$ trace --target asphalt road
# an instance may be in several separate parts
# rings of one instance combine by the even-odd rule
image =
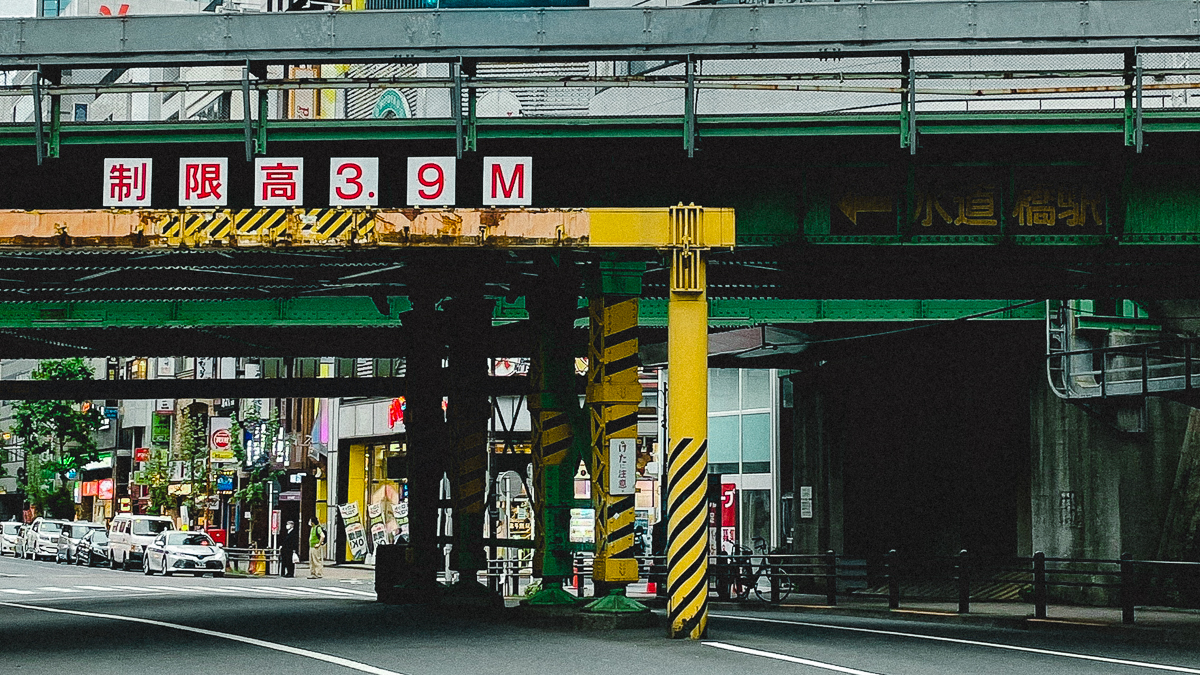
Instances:
[[[199,675],[214,673],[308,673],[400,675],[484,674],[633,675],[732,673],[886,675],[1047,673],[1069,675],[1200,673],[1200,641],[1190,645],[1161,645],[1135,633],[1116,639],[1084,630],[1029,632],[986,627],[784,613],[713,612],[709,639],[699,642],[667,640],[661,628],[598,632],[535,628],[469,611],[438,612],[416,606],[384,606],[373,602],[370,584],[357,580],[167,578],[103,569],[90,569],[0,558],[0,673],[61,675],[65,673]]]

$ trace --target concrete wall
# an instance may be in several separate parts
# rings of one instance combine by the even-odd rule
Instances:
[[[1125,551],[1141,559],[1157,559],[1170,504],[1190,410],[1187,406],[1157,397],[1146,401],[1144,432],[1123,431],[1117,424],[1136,412],[1137,400],[1096,402],[1087,409],[1057,398],[1043,382],[1031,397],[1032,492],[1030,541],[1033,548],[1053,557],[1116,558]]]

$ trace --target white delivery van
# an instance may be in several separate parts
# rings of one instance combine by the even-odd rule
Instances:
[[[141,570],[145,548],[162,532],[177,529],[171,517],[122,513],[114,517],[109,526],[109,555],[112,569]]]

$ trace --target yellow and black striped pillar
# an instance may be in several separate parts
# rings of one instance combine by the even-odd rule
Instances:
[[[708,537],[706,492],[708,461],[707,456],[707,309],[705,265],[701,250],[684,246],[672,251],[671,289],[668,307],[668,445],[667,467],[668,557],[667,563],[669,635],[674,638],[702,639],[707,631],[708,583]]]
[[[638,379],[638,297],[605,294],[589,300],[589,338],[587,399],[591,423],[592,454],[591,469],[593,503],[595,510],[595,533],[596,551],[593,572],[598,597],[615,588],[621,588],[638,579],[638,563],[634,556],[634,544],[637,418],[643,391]],[[614,452],[624,452],[633,465],[627,471],[627,475],[615,477],[624,485],[614,485],[611,467]]]

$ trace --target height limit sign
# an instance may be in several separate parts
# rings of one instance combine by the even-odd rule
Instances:
[[[635,495],[636,458],[637,454],[635,439],[631,438],[609,439],[609,495]]]

